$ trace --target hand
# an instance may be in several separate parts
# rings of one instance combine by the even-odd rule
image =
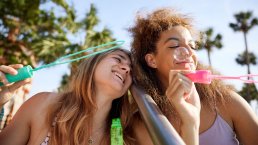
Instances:
[[[1,107],[11,99],[13,93],[23,85],[26,83],[27,83],[31,80],[27,79],[10,84],[7,83],[9,83],[5,75],[5,73],[8,73],[12,75],[17,75],[18,72],[15,70],[23,67],[23,65],[21,64],[14,64],[16,65],[11,65],[7,66],[3,65],[0,66],[0,79],[5,85],[5,86],[0,87],[0,107]]]
[[[171,70],[169,74],[169,85],[166,91],[166,95],[177,111],[181,119],[180,134],[181,137],[187,145],[198,145],[199,143],[199,137],[200,115],[200,100],[194,84],[190,79],[185,76],[191,73],[191,71],[175,70]]]
[[[199,96],[197,92],[193,82],[188,78],[184,75],[187,75],[191,73],[191,71],[177,70],[171,70],[169,76],[169,85],[166,91],[166,95],[177,111],[182,121],[182,125],[186,126],[190,126],[194,125],[199,128],[200,118],[200,107],[201,109]]]

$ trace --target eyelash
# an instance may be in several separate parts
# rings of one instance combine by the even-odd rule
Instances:
[[[119,61],[120,63],[121,61],[121,59],[120,58],[116,58],[115,56],[115,59]]]
[[[171,48],[177,48],[181,46],[175,46],[173,47],[168,47]],[[196,48],[192,47],[190,47],[194,50],[196,50]]]

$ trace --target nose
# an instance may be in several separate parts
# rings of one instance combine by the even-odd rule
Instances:
[[[193,49],[188,45],[184,45],[183,47],[184,47],[188,50],[189,54],[189,57],[193,56],[195,53]]]
[[[118,67],[127,75],[129,74],[131,69],[130,68],[128,64],[122,64]]]

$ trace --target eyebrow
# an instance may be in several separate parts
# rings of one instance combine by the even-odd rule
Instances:
[[[124,56],[120,54],[115,54],[119,56],[124,60],[127,60],[125,56],[124,58]],[[129,64],[130,69],[132,70],[132,64]]]
[[[172,38],[168,38],[164,43],[164,44],[171,40],[182,41],[180,39],[171,37]],[[189,40],[189,42],[195,42],[193,40]]]
[[[181,39],[175,38],[168,38],[164,43],[164,44],[171,40],[181,41],[179,40]]]

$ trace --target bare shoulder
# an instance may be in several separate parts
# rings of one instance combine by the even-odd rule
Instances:
[[[39,93],[33,96],[26,101],[23,105],[24,108],[28,108],[26,109],[33,111],[30,113],[34,112],[37,112],[42,109],[48,106],[52,103],[57,102],[60,96],[58,93],[44,92],[40,93]]]
[[[146,127],[143,121],[142,120],[140,115],[139,112],[136,112],[133,117],[134,117],[133,132],[134,132],[137,144],[142,145],[153,145],[153,143]]]
[[[47,103],[51,102],[56,101],[60,98],[60,94],[59,93],[51,92],[43,92],[39,93],[33,96],[29,99],[27,101],[35,103],[41,103],[39,102],[43,103]]]
[[[34,140],[33,134],[34,135],[40,134],[38,132],[34,131],[35,127],[40,126],[44,123],[44,121],[40,121],[45,117],[45,113],[41,113],[43,112],[42,110],[52,102],[50,101],[54,101],[58,100],[58,95],[52,93],[44,92],[35,95],[23,103],[23,105],[19,108],[17,112],[14,116],[12,120],[2,132],[1,131],[0,137],[1,143],[6,144],[28,144],[29,140]],[[37,121],[34,120],[37,119]]]
[[[249,104],[239,95],[235,92],[232,91],[229,95],[230,95],[231,99],[226,105],[226,109],[229,115],[232,119],[234,127],[234,129],[241,142],[245,144],[257,144],[258,142],[257,133],[258,135],[258,118],[257,116]]]
[[[59,97],[58,93],[45,92],[41,92],[33,96],[24,102],[22,106],[19,109],[17,113],[17,115],[21,115],[25,117],[30,125],[30,126],[32,125],[35,118],[39,118],[37,117],[40,116],[45,117],[45,113],[44,113],[47,108],[50,104],[55,102],[57,101]]]
[[[230,95],[230,99],[231,98],[229,102],[227,102],[225,107],[230,115],[234,122],[243,117],[239,116],[241,115],[250,116],[247,118],[250,118],[257,119],[257,115],[256,117],[255,113],[251,107],[250,104],[248,104],[244,98],[235,92],[233,91],[228,95]]]

